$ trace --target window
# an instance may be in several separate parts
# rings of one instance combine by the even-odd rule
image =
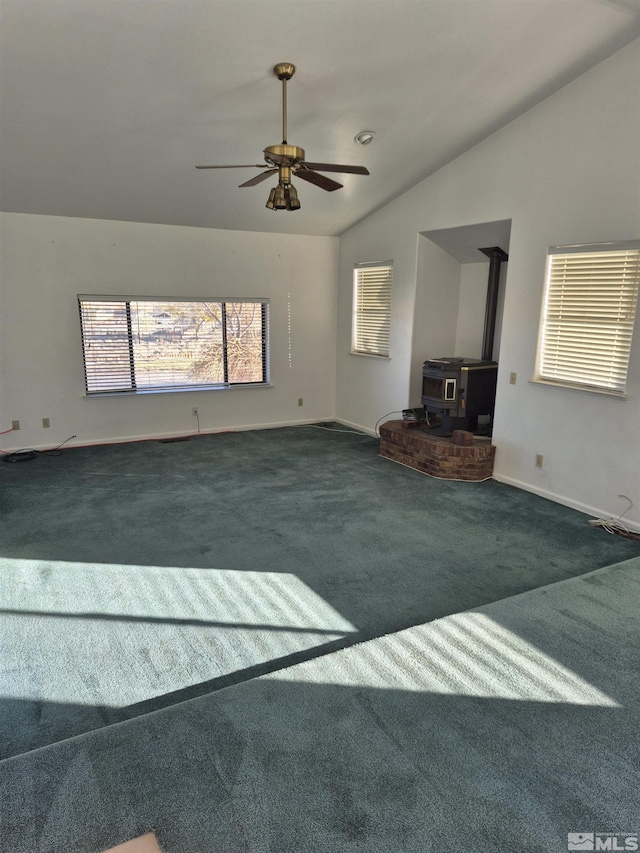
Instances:
[[[359,264],[354,269],[354,288],[352,338],[352,352],[358,354],[389,357],[390,343],[391,293],[393,268],[390,261],[383,264]]]
[[[166,390],[224,387],[268,383],[268,300],[203,301],[163,300],[135,297],[78,296],[87,394],[124,393]]]
[[[555,247],[549,250],[544,301],[536,370],[534,381],[545,381],[570,387],[624,396],[640,278],[640,241],[630,243],[561,247]]]

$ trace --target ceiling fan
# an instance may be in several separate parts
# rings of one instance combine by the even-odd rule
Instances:
[[[242,188],[254,186],[271,175],[278,174],[278,185],[271,190],[266,206],[270,210],[298,210],[301,205],[295,188],[290,181],[293,175],[330,192],[342,188],[342,184],[319,173],[328,171],[333,172],[369,175],[368,169],[362,166],[357,166],[309,162],[305,160],[305,151],[301,148],[287,143],[287,100],[286,85],[295,72],[295,66],[290,63],[278,63],[272,71],[282,82],[282,116],[283,138],[282,144],[269,146],[263,150],[265,160],[264,164],[208,166],[196,166],[197,169],[248,168],[267,169],[239,186]]]

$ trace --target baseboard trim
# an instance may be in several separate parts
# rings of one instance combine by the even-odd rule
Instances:
[[[336,417],[332,420],[342,425],[346,426],[358,431],[369,435],[373,437],[378,438],[379,437],[374,430],[359,424]]]
[[[77,437],[64,443],[60,449],[121,444],[148,441],[157,441],[175,439],[179,439],[244,431],[272,429],[309,425],[326,422],[335,422],[336,419],[332,416],[268,423],[233,425],[209,429],[203,429],[199,432],[189,431],[178,431],[138,434],[126,436],[97,437],[82,439]],[[41,452],[55,449],[56,444],[29,444],[28,448]],[[14,448],[7,448],[3,453],[13,453],[24,445],[19,445]]]
[[[610,512],[604,509],[595,507],[539,487],[533,485],[520,480],[503,475],[494,473],[493,478],[498,482],[504,483],[534,494],[554,502],[579,511],[596,519],[604,519],[615,518]],[[640,523],[625,518],[621,520],[627,528],[631,531],[640,533]]]

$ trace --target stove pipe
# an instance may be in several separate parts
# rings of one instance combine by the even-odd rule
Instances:
[[[488,256],[490,260],[483,340],[482,356],[483,360],[491,361],[493,353],[500,274],[501,263],[509,260],[507,253],[498,247],[491,247],[478,249],[484,254]]]

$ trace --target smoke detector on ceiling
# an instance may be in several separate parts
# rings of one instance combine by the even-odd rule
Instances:
[[[375,132],[370,130],[365,130],[358,133],[354,138],[357,143],[363,145],[367,145],[371,143],[375,135]]]

